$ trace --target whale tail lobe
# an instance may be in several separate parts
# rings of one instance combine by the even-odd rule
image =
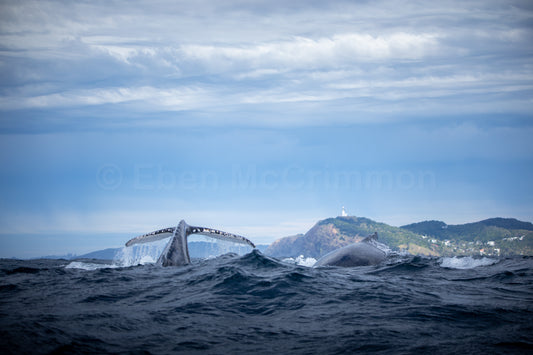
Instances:
[[[162,229],[139,236],[127,241],[126,246],[131,246],[137,244],[146,243],[172,237],[159,258],[157,264],[164,266],[177,266],[190,264],[190,259],[187,242],[188,235],[197,234],[208,236],[213,238],[251,246],[253,249],[255,246],[251,241],[244,237],[210,228],[202,227],[190,226],[182,219],[177,226]]]

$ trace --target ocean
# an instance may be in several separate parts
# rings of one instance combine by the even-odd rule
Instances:
[[[215,258],[197,259],[189,266],[163,268],[152,264],[123,266],[90,260],[72,262],[65,260],[0,260],[0,353],[5,354],[332,354],[358,353],[399,354],[425,353],[512,354],[533,353],[533,257],[495,258],[430,258],[415,256],[403,256],[390,259],[381,265],[349,268],[313,268],[271,258],[255,250],[244,255],[226,254]]]

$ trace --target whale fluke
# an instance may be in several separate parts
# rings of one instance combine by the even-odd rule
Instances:
[[[137,244],[152,242],[173,236],[160,256],[157,263],[163,266],[177,266],[190,264],[190,259],[187,242],[187,237],[192,234],[199,234],[222,240],[248,245],[255,249],[254,243],[244,237],[211,228],[192,226],[188,225],[184,220],[181,220],[177,227],[171,227],[158,230],[133,238],[126,243],[127,247]]]
[[[172,227],[168,228],[162,229],[156,231],[145,234],[134,238],[128,241],[126,244],[127,247],[137,244],[148,243],[167,238],[173,235],[174,231],[177,227]]]

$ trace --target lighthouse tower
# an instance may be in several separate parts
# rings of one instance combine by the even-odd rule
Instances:
[[[341,215],[342,217],[346,217],[347,215],[346,210],[345,212],[345,208],[346,207],[342,206],[342,210]]]

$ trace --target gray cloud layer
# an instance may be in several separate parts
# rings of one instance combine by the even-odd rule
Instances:
[[[5,123],[12,116],[6,112],[26,110],[90,108],[114,105],[136,112],[191,112],[202,124],[216,122],[218,118],[248,124],[304,124],[346,122],[440,115],[465,115],[495,113],[528,115],[532,109],[533,73],[531,64],[533,7],[526,1],[447,1],[432,3],[386,1],[376,2],[293,2],[195,1],[105,2],[13,1],[2,3],[0,30],[0,73],[2,81],[0,103]],[[178,124],[181,119],[171,116],[168,120]],[[248,112],[257,113],[252,120]]]

